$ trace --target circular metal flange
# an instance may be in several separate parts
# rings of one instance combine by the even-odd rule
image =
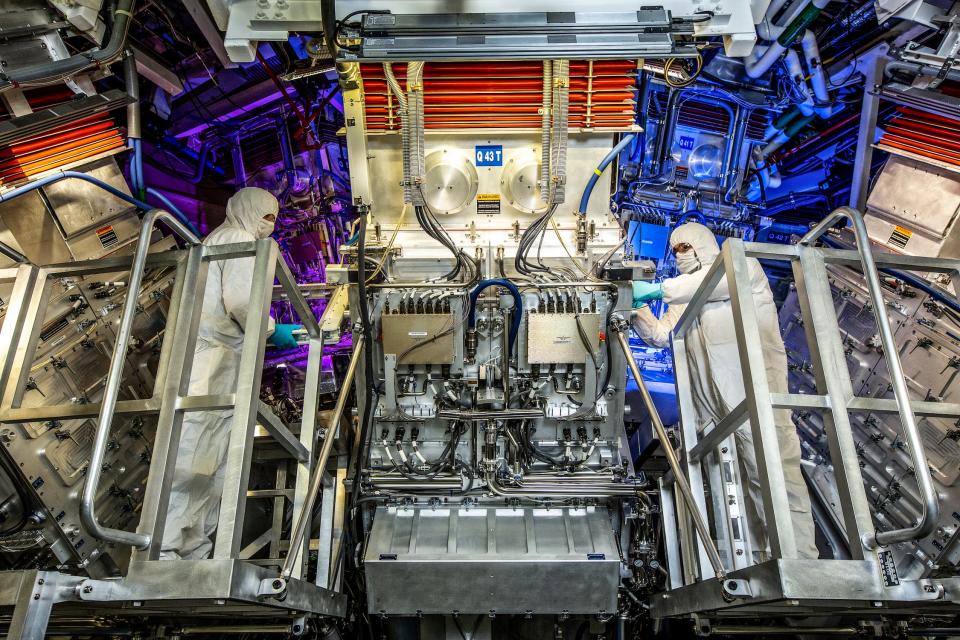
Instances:
[[[540,166],[539,160],[532,150],[524,150],[512,154],[505,164],[501,177],[501,194],[510,206],[525,213],[532,213],[543,208],[544,204],[540,194],[539,176]]]
[[[425,173],[422,189],[424,198],[432,211],[439,214],[454,214],[460,212],[476,198],[478,187],[478,174],[473,164],[465,154],[441,148],[428,154],[425,159]]]

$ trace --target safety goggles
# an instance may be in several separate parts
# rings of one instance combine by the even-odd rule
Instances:
[[[681,242],[671,247],[672,255],[676,255],[679,253],[684,253],[693,249],[693,246],[689,243]]]

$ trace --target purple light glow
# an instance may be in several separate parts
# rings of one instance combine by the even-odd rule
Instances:
[[[253,102],[245,106],[233,110],[215,119],[214,122],[219,122],[231,119],[242,114],[246,114],[260,107],[282,98],[282,94],[277,91],[269,95]],[[212,125],[209,123],[204,123],[180,133],[176,135],[176,138],[188,138],[200,134]]]

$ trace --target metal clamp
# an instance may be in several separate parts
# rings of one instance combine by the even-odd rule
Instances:
[[[743,579],[727,579],[722,582],[723,598],[730,600],[748,598],[752,598],[753,595],[749,580]]]

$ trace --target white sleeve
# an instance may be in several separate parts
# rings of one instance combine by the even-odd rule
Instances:
[[[254,257],[224,260],[222,276],[222,299],[225,311],[239,326],[242,331],[245,327],[252,289],[255,261]],[[245,232],[239,232],[220,245],[234,242],[254,242],[253,235]],[[275,329],[275,324],[272,317],[268,317],[268,324],[266,335],[271,335]]]
[[[633,327],[642,340],[650,346],[658,348],[665,348],[670,346],[670,334],[682,315],[686,305],[680,304],[672,304],[660,319],[656,318],[647,306],[634,310],[631,319]]]
[[[699,288],[709,270],[708,268],[703,268],[693,273],[679,275],[673,278],[662,281],[663,299],[668,305],[689,303],[695,293]],[[721,276],[720,281],[708,299],[711,302],[721,301],[729,299],[729,290],[725,276]]]
[[[684,304],[689,303],[708,273],[710,267],[705,267],[693,273],[677,275],[679,276],[662,281],[663,301],[668,304],[680,303]],[[767,276],[758,260],[754,258],[747,258],[752,287],[755,293],[763,288],[761,283],[767,283]],[[706,301],[713,302],[730,300],[730,292],[726,275],[722,275],[717,285]]]

